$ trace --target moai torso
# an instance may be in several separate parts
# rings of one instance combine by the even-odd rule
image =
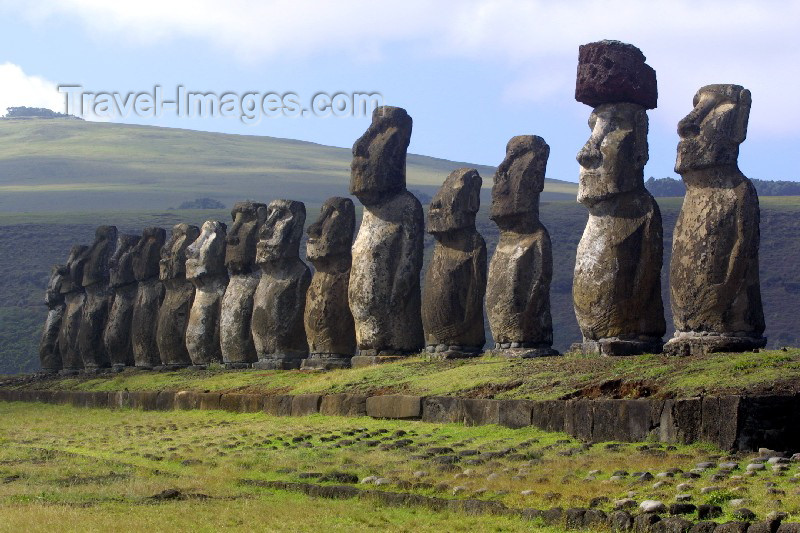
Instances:
[[[355,225],[355,212],[353,202],[347,198],[334,197],[327,200],[321,208],[319,219],[308,227],[307,258],[313,265],[315,270],[307,293],[304,317],[304,324],[310,352],[310,357],[302,362],[303,368],[331,369],[348,367],[356,349],[355,328],[353,318],[348,303],[348,290],[352,259],[351,250]]]
[[[745,139],[750,107],[750,92],[738,85],[711,85],[700,89],[694,99],[694,109],[679,123],[678,132],[681,138],[675,170],[681,174],[686,185],[686,194],[674,233],[670,274],[671,304],[676,330],[675,337],[667,345],[668,351],[679,355],[723,351],[742,351],[762,347],[767,343],[762,335],[765,328],[760,291],[758,256],[759,240],[759,201],[753,185],[738,169],[738,146]]]
[[[200,236],[186,249],[186,277],[195,287],[195,294],[186,331],[186,346],[193,365],[206,365],[213,362],[222,363],[220,343],[219,330],[222,301],[228,282],[227,270],[225,266],[226,232],[227,226],[220,221],[210,220],[203,224]]]
[[[359,355],[365,357],[364,364],[380,361],[375,356],[397,356],[419,352],[424,344],[421,316],[420,272],[423,258],[424,219],[421,204],[405,187],[405,158],[411,132],[411,118],[401,108],[379,107],[374,111],[372,125],[354,145],[350,190],[365,205],[362,222],[353,246],[353,259],[348,292],[349,305],[354,318]]]
[[[581,47],[575,99],[595,107],[589,119],[592,135],[576,157],[581,166],[578,200],[589,209],[589,219],[578,247],[573,284],[573,298],[576,316],[583,336],[583,343],[574,347],[586,353],[609,355],[630,355],[648,352],[660,352],[665,328],[660,280],[663,250],[661,218],[657,204],[643,186],[643,169],[648,157],[647,135],[648,123],[646,108],[655,107],[655,71],[644,63],[645,58],[636,47],[614,41],[602,41]]]
[[[85,299],[85,293],[82,286],[85,256],[88,246],[72,246],[67,263],[67,273],[62,280],[61,291],[65,300],[65,309],[58,337],[58,346],[62,361],[62,373],[73,373],[83,369],[83,361],[80,354],[78,342],[78,337]]]
[[[109,285],[109,261],[115,250],[117,238],[117,229],[113,226],[99,226],[96,231],[95,240],[91,247],[86,251],[86,256],[82,283],[86,293],[86,297],[79,335],[79,347],[84,364],[85,370],[94,370],[110,366],[110,359],[103,342],[103,336],[113,298],[113,291]]]
[[[126,367],[134,366],[134,361],[131,335],[133,314],[138,286],[133,270],[133,250],[141,238],[137,235],[120,234],[118,238],[116,249],[109,261],[109,283],[113,293],[113,299],[103,336],[104,345],[111,364],[114,369],[119,371]]]
[[[267,218],[260,232],[255,262],[260,266],[262,273],[254,298],[252,333],[258,359],[253,367],[265,369],[286,369],[299,368],[302,360],[309,354],[303,320],[307,290],[311,279],[309,268],[300,260],[299,249],[305,218],[305,207],[303,203],[289,200],[274,200],[267,207]]]
[[[483,303],[486,287],[487,254],[485,241],[476,230],[475,217],[480,205],[480,191],[482,180],[475,169],[459,169],[450,174],[430,204],[427,229],[435,238],[433,255],[425,277],[425,283],[422,301],[422,318],[427,351],[445,357],[464,357],[480,355],[485,342]]]
[[[539,195],[543,189],[549,147],[541,137],[525,135],[512,138],[506,148],[506,156],[494,176],[490,217],[500,228],[500,237],[489,267],[486,306],[496,352],[509,356],[529,357],[558,355],[552,348],[553,335],[549,293],[552,276],[552,254],[549,234],[539,220]]]
[[[201,231],[197,226],[186,224],[178,224],[173,227],[170,238],[162,248],[160,262],[160,277],[165,289],[165,295],[159,310],[157,320],[157,344],[162,365],[172,368],[184,367],[192,364],[186,345],[186,331],[195,291],[194,285],[186,277],[185,263],[187,247],[196,240]]]
[[[61,355],[59,350],[58,339],[60,329],[66,306],[64,296],[61,292],[62,281],[69,275],[67,265],[56,265],[52,268],[46,291],[45,302],[48,312],[39,347],[40,366],[44,373],[54,373],[62,369]]]
[[[159,265],[161,249],[166,241],[166,232],[163,228],[155,227],[149,227],[144,229],[142,237],[133,250],[133,269],[138,285],[132,320],[132,343],[135,366],[147,369],[162,365],[156,338],[158,315],[164,296],[164,287],[159,278]]]
[[[251,326],[253,307],[253,297],[259,282],[261,271],[255,264],[256,245],[258,240],[258,233],[266,218],[267,209],[264,203],[242,202],[236,204],[231,212],[233,223],[226,237],[225,263],[229,273],[229,280],[222,302],[220,321],[220,342],[223,361],[229,368],[248,367],[258,359],[252,337]]]

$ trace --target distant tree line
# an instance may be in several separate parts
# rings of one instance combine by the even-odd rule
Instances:
[[[751,179],[759,195],[764,196],[800,196],[800,182],[772,180]],[[685,193],[685,187],[682,180],[667,177],[663,178],[655,178],[651,177],[646,180],[645,185],[648,190],[653,196],[660,197],[672,197],[683,196]]]
[[[16,107],[8,107],[6,115],[2,118],[10,119],[25,118],[70,118],[82,120],[72,115],[61,113],[45,108],[38,108],[22,106]]]

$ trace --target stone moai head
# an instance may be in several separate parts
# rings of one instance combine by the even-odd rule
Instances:
[[[751,104],[751,92],[738,85],[728,84],[717,84],[702,87],[695,95],[693,101],[693,110],[678,123],[679,140],[675,170],[679,173],[712,167],[737,165],[740,144],[745,140]]]
[[[162,281],[172,279],[180,278],[185,276],[186,250],[190,244],[194,242],[200,235],[200,229],[196,226],[183,223],[173,226],[170,238],[162,248],[159,263],[160,268],[159,277]]]
[[[575,99],[594,108],[589,120],[589,126],[592,131],[590,138],[576,156],[581,167],[578,197],[578,201],[588,206],[625,192],[643,189],[643,169],[648,159],[647,129],[648,125],[646,110],[655,108],[657,104],[657,82],[655,70],[645,63],[646,58],[637,47],[618,41],[605,40],[580,46],[575,95]]]
[[[166,239],[166,232],[163,228],[157,227],[148,227],[143,230],[142,237],[135,246],[132,252],[133,256],[133,269],[135,277],[137,281],[144,281],[159,277],[159,264],[161,251]]]
[[[140,239],[139,235],[123,234],[119,234],[115,251],[109,260],[110,284],[113,288],[136,282],[133,267],[133,252]]]
[[[109,277],[109,261],[115,250],[117,238],[117,228],[114,226],[104,226],[97,227],[95,234],[95,239],[93,243],[86,252],[85,263],[83,271],[83,276],[82,285],[86,287],[94,284],[108,281]]]
[[[355,210],[353,202],[349,198],[333,197],[326,200],[321,208],[319,217],[316,222],[310,225],[307,230],[308,236],[306,254],[308,260],[313,262],[324,258],[338,256],[350,256],[355,226]]]
[[[412,130],[412,120],[405,110],[398,107],[383,106],[376,108],[373,112],[371,125],[367,130],[355,143],[352,150],[353,156],[351,167],[350,193],[356,196],[365,206],[376,205],[404,190],[406,186],[406,158]]]
[[[83,245],[74,245],[71,249],[67,260],[65,277],[62,280],[60,292],[63,294],[79,291],[82,287],[83,274],[86,252],[90,247]]]
[[[58,305],[64,301],[64,297],[62,291],[62,286],[69,275],[69,268],[65,265],[54,265],[51,270],[51,271],[46,290],[45,299],[45,303],[49,306]]]
[[[580,166],[578,201],[590,205],[622,193],[644,188],[643,170],[648,158],[648,119],[645,109],[638,104],[622,103],[600,105],[594,109],[589,118],[590,138],[576,156]]]
[[[194,279],[206,276],[221,276],[227,274],[225,263],[227,226],[222,221],[210,220],[204,223],[199,236],[186,250],[186,279]]]
[[[464,228],[475,228],[475,218],[480,206],[480,192],[482,180],[476,169],[462,168],[454,171],[449,175],[430,203],[427,222],[427,231],[434,235],[458,230]]]
[[[235,204],[231,212],[233,222],[226,235],[225,266],[234,274],[251,272],[255,264],[256,248],[258,240],[258,232],[265,222],[267,215],[267,204],[247,201]]]
[[[273,200],[268,204],[267,218],[260,231],[256,255],[256,263],[261,264],[277,261],[284,259],[299,258],[299,248],[302,237],[306,214],[304,203],[290,200]]]
[[[539,195],[543,189],[547,162],[550,149],[546,142],[540,136],[525,135],[513,137],[507,144],[505,157],[495,173],[492,191],[492,201],[490,209],[490,218],[501,227],[512,226],[520,216],[533,214],[538,217]]]

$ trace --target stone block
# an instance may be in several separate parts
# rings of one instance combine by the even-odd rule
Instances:
[[[463,419],[463,423],[469,426],[473,426],[495,424],[499,424],[500,420],[500,403],[498,400],[486,399],[462,399]]]
[[[409,395],[385,395],[381,396],[373,396],[366,399],[367,415],[376,418],[405,419],[419,419],[422,413],[422,397]]]
[[[174,409],[184,410],[199,409],[199,398],[197,393],[192,391],[179,391],[175,393],[174,402]]]
[[[221,398],[222,394],[217,392],[205,392],[203,393],[197,393],[199,409],[208,410],[216,410],[221,409]]]
[[[275,416],[290,416],[292,411],[293,396],[288,395],[281,395],[277,396],[268,396],[263,399],[263,409],[265,413]]]
[[[435,423],[457,423],[462,421],[465,415],[464,410],[463,399],[455,397],[437,396],[433,396],[424,398],[422,406],[422,420],[426,422]]]
[[[132,407],[144,410],[157,410],[158,406],[157,402],[157,398],[159,391],[132,391],[130,394]]]
[[[305,394],[301,395],[297,395],[292,398],[291,411],[291,416],[302,416],[319,413],[322,396],[321,395],[313,394]]]
[[[553,400],[551,401],[536,401],[531,403],[531,425],[547,431],[565,431],[565,418],[567,402],[559,400]]]
[[[532,413],[534,402],[529,400],[500,400],[498,403],[498,423],[503,426],[514,428],[520,428],[530,426],[532,422]]]
[[[156,402],[156,406],[157,410],[164,411],[169,411],[174,409],[175,393],[174,391],[159,391],[157,397]]]
[[[366,401],[367,397],[365,395],[349,394],[336,394],[332,395],[327,395],[322,398],[320,406],[320,413],[324,415],[333,416],[366,416]]]

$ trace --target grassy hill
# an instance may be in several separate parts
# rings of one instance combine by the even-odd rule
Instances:
[[[213,197],[228,205],[247,198],[289,198],[320,204],[329,196],[347,194],[351,149],[325,146],[308,142],[259,136],[236,135],[144,126],[89,122],[64,119],[40,119],[36,120],[0,120],[0,212],[67,211],[92,209],[164,209],[198,197]],[[408,161],[408,186],[432,195],[451,170],[472,164],[410,154]],[[545,197],[551,199],[574,200],[577,184],[547,179]],[[488,192],[494,168],[477,166]]]
[[[0,331],[0,374],[35,370],[38,366],[37,345],[46,311],[42,301],[50,265],[64,261],[72,244],[91,242],[97,224],[114,224],[123,232],[137,233],[148,224],[169,227],[178,222],[200,224],[209,217],[229,221],[229,210],[166,210],[197,197],[214,197],[229,205],[244,198],[262,201],[285,197],[306,201],[309,225],[316,217],[321,202],[329,196],[347,194],[350,150],[288,140],[207,133],[149,127],[60,120],[0,121]],[[800,345],[797,318],[800,314],[800,197],[762,197],[761,280],[770,347]],[[556,348],[563,350],[580,337],[570,298],[575,252],[587,218],[586,209],[575,202],[576,184],[548,179],[540,214],[553,239],[554,277],[551,293]],[[410,188],[432,195],[449,171],[469,164],[411,155],[408,164]],[[497,227],[488,220],[488,196],[493,168],[477,167],[484,178],[483,204],[477,222],[492,255],[498,236]],[[658,198],[664,222],[665,255],[663,264],[668,265],[674,226],[682,198]],[[666,315],[669,323],[668,270],[665,266],[662,280]],[[430,256],[433,240],[426,237],[426,261]]]

